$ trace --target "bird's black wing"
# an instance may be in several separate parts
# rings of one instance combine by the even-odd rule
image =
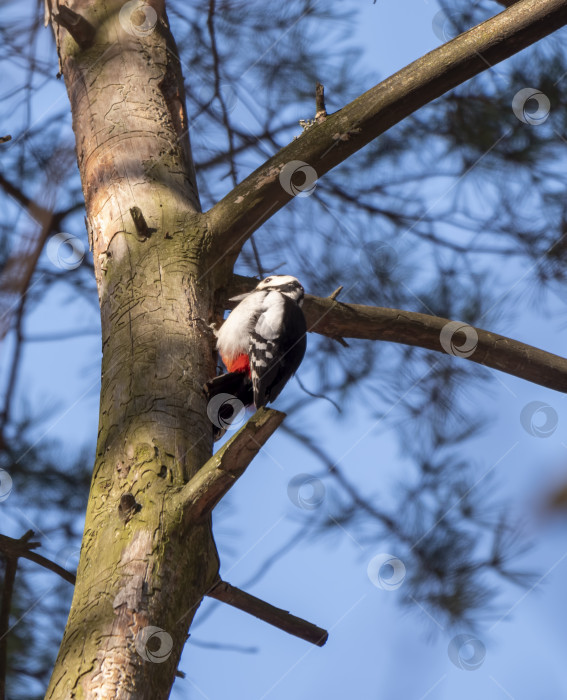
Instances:
[[[306,324],[302,310],[295,302],[281,294],[281,303],[270,307],[260,315],[252,332],[249,355],[255,407],[259,408],[274,400],[300,365],[306,349]]]

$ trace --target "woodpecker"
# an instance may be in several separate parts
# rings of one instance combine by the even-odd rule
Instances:
[[[232,395],[245,406],[252,405],[259,408],[276,399],[285,385],[300,365],[306,349],[306,322],[301,308],[305,291],[297,278],[287,275],[272,275],[264,279],[250,292],[231,298],[238,302],[217,333],[217,349],[228,372],[208,381],[204,388],[209,400],[222,393]]]

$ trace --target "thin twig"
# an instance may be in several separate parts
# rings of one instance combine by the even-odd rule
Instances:
[[[6,560],[5,572],[3,586],[2,602],[0,608],[0,700],[6,700],[7,652],[8,636],[10,628],[9,620],[15,580],[20,552],[25,552],[29,548],[38,546],[38,543],[32,543],[29,541],[34,534],[33,530],[29,530],[20,539],[4,538],[8,541],[4,552]]]
[[[331,300],[336,300],[339,295],[343,289],[343,286],[341,285],[330,294],[328,298]]]
[[[341,409],[339,405],[332,399],[326,395],[312,392],[306,388],[298,375],[296,373],[295,379],[299,385],[302,391],[308,395],[314,398],[326,400],[334,406],[338,413],[341,413]]]
[[[319,124],[326,119],[327,115],[326,106],[325,104],[324,87],[321,83],[317,82],[316,87],[316,110],[315,119]]]
[[[230,121],[229,113],[224,96],[221,89],[221,63],[217,43],[215,26],[216,0],[209,0],[209,7],[207,20],[213,63],[215,94],[221,106],[221,110],[222,122],[227,134],[228,144],[228,156],[230,172],[233,187],[236,187],[238,183],[238,177],[235,157],[236,153],[234,129]],[[253,254],[258,274],[261,280],[265,275],[256,241],[252,234],[250,238]]]
[[[48,209],[42,206],[24,193],[21,189],[12,182],[0,172],[0,187],[10,196],[29,212],[28,213],[41,225],[44,226],[52,220],[54,213]]]
[[[16,314],[15,329],[15,345],[11,360],[11,364],[8,381],[6,386],[4,403],[0,417],[0,431],[2,431],[10,419],[11,407],[14,396],[18,373],[20,367],[24,340],[22,329],[24,311],[27,295],[20,296],[20,300]]]

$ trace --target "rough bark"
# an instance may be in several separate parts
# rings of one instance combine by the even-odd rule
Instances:
[[[123,2],[90,0],[68,4],[93,28],[91,45],[83,49],[61,23],[54,25],[62,71],[70,100],[102,316],[102,380],[98,442],[76,586],[68,622],[46,698],[167,699],[191,620],[203,596],[217,578],[218,562],[208,522],[186,525],[170,506],[172,493],[181,488],[211,455],[212,432],[201,387],[214,372],[210,311],[212,295],[209,276],[203,275],[201,250],[208,238],[201,220],[187,131],[182,79],[163,3],[152,3],[158,20],[151,32],[141,35],[124,30]],[[158,636],[149,641],[147,627],[162,628],[162,653],[172,644],[168,657],[156,664]]]

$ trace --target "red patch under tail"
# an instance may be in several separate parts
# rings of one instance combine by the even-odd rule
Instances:
[[[249,358],[247,354],[242,354],[234,358],[222,358],[224,363],[227,368],[228,372],[241,372],[245,373],[250,377],[250,369]]]

